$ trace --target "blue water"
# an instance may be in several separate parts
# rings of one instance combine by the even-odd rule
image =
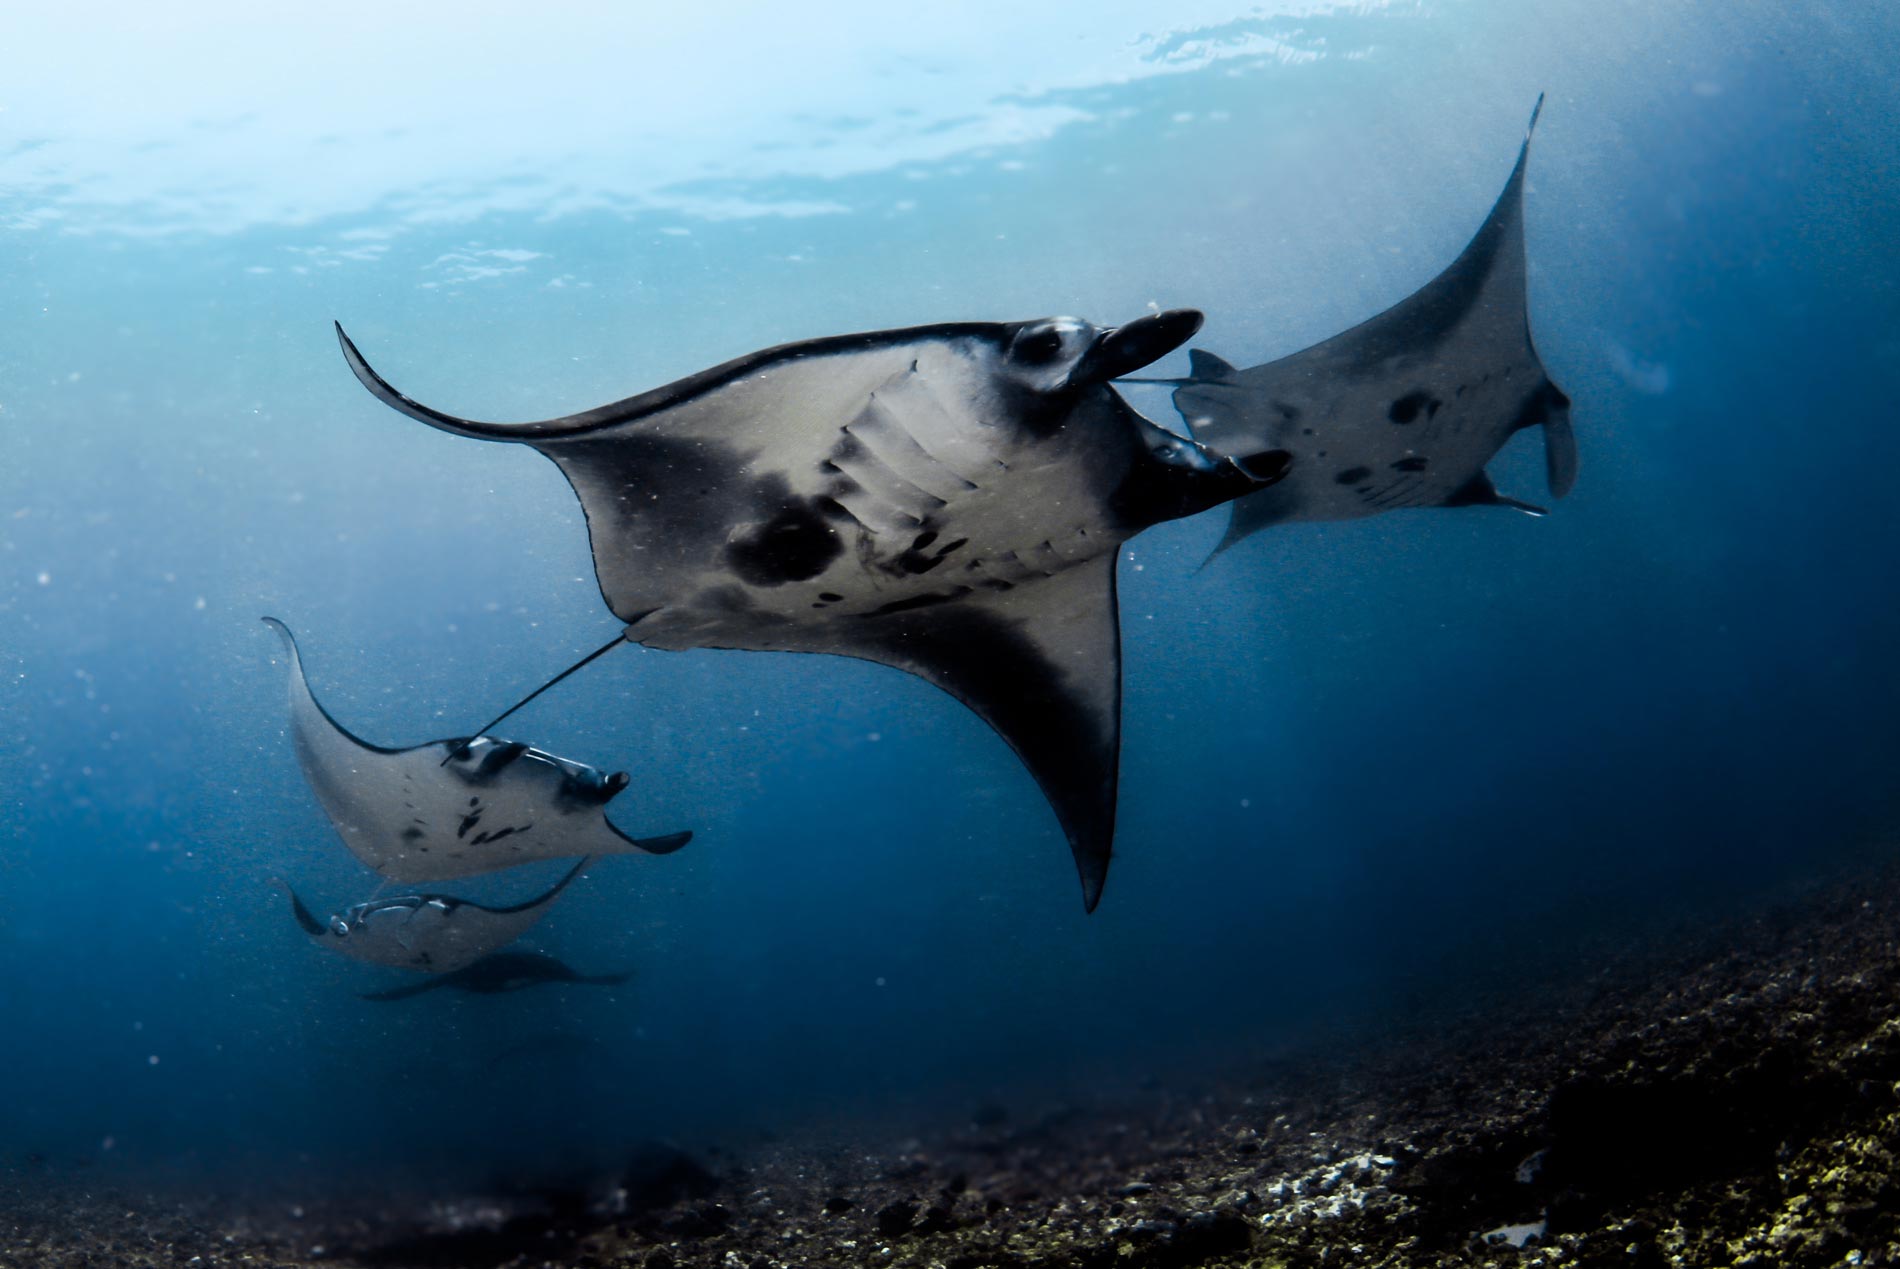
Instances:
[[[278,29],[213,5],[187,19],[30,17],[0,55],[0,505],[0,1154],[147,1178],[443,1177],[607,1159],[640,1136],[731,1143],[949,1122],[978,1104],[1085,1104],[1120,1087],[1234,1071],[1345,1019],[1376,1020],[1514,973],[1587,975],[1604,936],[1744,907],[1893,837],[1900,696],[1894,384],[1900,380],[1899,20],[1884,5],[1390,4],[1281,16],[1230,4],[980,6],[893,24],[851,4],[797,25],[737,6],[661,25],[578,7],[526,32],[457,6]],[[527,450],[448,438],[378,406],[347,373],[329,329],[340,318],[381,369],[418,398],[476,418],[539,418],[610,401],[773,342],[867,328],[1070,313],[1112,325],[1157,304],[1206,310],[1200,345],[1247,366],[1324,338],[1406,295],[1454,257],[1501,188],[1536,94],[1547,92],[1526,194],[1532,326],[1551,376],[1573,397],[1583,475],[1551,517],[1431,510],[1263,533],[1199,572],[1223,513],[1151,530],[1121,563],[1127,701],[1118,852],[1100,911],[1083,916],[1065,843],[1032,781],[978,719],[920,680],[841,658],[621,649],[511,720],[504,732],[634,776],[614,815],[630,831],[697,830],[679,855],[603,861],[527,940],[586,972],[632,971],[626,985],[366,1004],[356,994],[405,981],[309,947],[269,880],[287,877],[327,912],[374,889],[328,828],[292,757],[270,613],[296,629],[317,694],[355,732],[388,745],[463,734],[618,629],[594,588],[581,513],[554,467]],[[1492,466],[1504,491],[1539,499],[1542,456],[1532,435]],[[558,871],[434,887],[514,900]],[[1129,398],[1165,426],[1180,422],[1152,387]]]

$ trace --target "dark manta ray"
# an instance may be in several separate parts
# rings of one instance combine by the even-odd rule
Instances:
[[[357,904],[323,922],[314,917],[295,892],[285,883],[299,926],[321,947],[370,963],[443,975],[465,969],[517,938],[542,919],[548,907],[591,860],[583,859],[550,889],[534,899],[509,907],[493,908],[442,895],[426,894],[390,897]]]
[[[1549,380],[1529,337],[1522,195],[1530,135],[1528,129],[1515,168],[1487,219],[1458,259],[1432,282],[1394,307],[1316,346],[1263,365],[1241,370],[1204,351],[1192,351],[1190,378],[1177,381],[1173,401],[1196,436],[1216,451],[1243,454],[1274,447],[1290,450],[1295,462],[1287,480],[1234,502],[1222,549],[1265,527],[1286,521],[1351,519],[1405,507],[1503,505],[1542,515],[1542,509],[1498,494],[1484,467],[1516,431],[1543,425],[1549,492],[1561,499],[1574,484],[1577,460],[1566,395]]]
[[[550,421],[516,424],[473,423],[421,405],[383,381],[337,328],[350,367],[374,396],[403,413],[456,435],[531,444],[561,467],[586,512],[599,587],[630,641],[661,649],[718,648],[838,653],[902,668],[942,687],[982,716],[1014,749],[1040,784],[1068,835],[1091,911],[1105,879],[1114,826],[1120,723],[1120,659],[1114,564],[1118,545],[1153,524],[1196,513],[1272,483],[1285,469],[1284,453],[1221,458],[1133,412],[1108,383],[1172,351],[1200,327],[1200,313],[1172,310],[1106,330],[1072,318],[942,325],[824,338],[765,350],[613,404]]]
[[[550,983],[567,983],[580,985],[613,986],[626,982],[630,974],[581,975],[560,960],[542,953],[511,951],[496,953],[451,973],[420,982],[372,993],[361,993],[361,999],[381,1002],[401,1000],[435,989],[446,988],[477,994],[499,994]]]
[[[281,621],[265,619],[283,640],[290,665],[290,699],[293,743],[307,781],[346,844],[362,863],[391,880],[406,883],[448,880],[547,859],[635,852],[666,854],[690,841],[690,831],[639,840],[625,835],[606,818],[604,806],[628,786],[629,779],[511,742],[485,737],[443,740],[405,749],[386,749],[360,740],[333,720],[310,692],[293,635]]]

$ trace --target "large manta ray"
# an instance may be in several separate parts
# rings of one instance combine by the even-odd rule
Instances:
[[[1484,224],[1454,263],[1425,287],[1390,309],[1317,346],[1243,370],[1199,349],[1191,351],[1191,376],[1175,382],[1174,402],[1196,437],[1218,452],[1243,454],[1282,447],[1295,457],[1287,480],[1234,502],[1221,550],[1270,525],[1297,520],[1344,520],[1406,507],[1502,505],[1541,515],[1542,509],[1499,494],[1484,467],[1517,431],[1543,426],[1549,490],[1560,499],[1573,485],[1578,464],[1566,397],[1549,379],[1531,341],[1528,324],[1522,194],[1530,136],[1528,129],[1514,169]]]
[[[419,894],[377,899],[353,905],[327,922],[319,921],[287,884],[279,883],[291,899],[295,918],[302,929],[319,946],[368,963],[444,975],[466,969],[517,938],[541,920],[549,906],[591,860],[584,858],[546,892],[521,904],[493,908],[443,895]]]
[[[1109,384],[1175,349],[1200,327],[1200,313],[1160,312],[1109,330],[1073,318],[940,325],[824,338],[764,350],[613,404],[548,421],[503,425],[456,418],[405,397],[374,371],[338,326],[341,348],[358,379],[389,407],[455,435],[528,444],[555,461],[586,512],[599,588],[630,641],[661,649],[717,648],[835,653],[892,665],[939,685],[978,713],[1012,746],[1047,795],[1071,843],[1089,911],[1098,903],[1113,840],[1120,731],[1120,656],[1114,567],[1118,545],[1149,526],[1201,511],[1274,482],[1287,466],[1281,452],[1223,458],[1142,418]]]
[[[282,639],[290,667],[289,684],[292,742],[307,780],[347,847],[361,862],[394,882],[411,883],[449,880],[547,859],[636,852],[664,855],[691,839],[690,831],[643,839],[625,835],[606,818],[604,807],[630,784],[626,773],[612,774],[516,743],[486,737],[441,740],[405,749],[383,748],[358,739],[329,716],[309,689],[294,636],[280,620],[262,618]]]

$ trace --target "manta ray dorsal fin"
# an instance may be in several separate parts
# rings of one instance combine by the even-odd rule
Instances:
[[[1015,751],[1047,797],[1069,840],[1088,912],[1096,908],[1106,878],[1114,830],[1120,737],[1120,649],[1113,553],[1008,589],[964,595],[947,592],[943,602],[926,608],[868,618],[848,644],[829,649],[903,669],[943,688],[983,718]]]

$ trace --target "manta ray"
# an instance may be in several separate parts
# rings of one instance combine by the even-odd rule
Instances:
[[[615,986],[626,982],[632,975],[623,972],[598,975],[582,975],[559,959],[542,953],[523,951],[499,951],[451,973],[398,987],[359,995],[364,1000],[383,1002],[402,1000],[433,990],[447,988],[467,993],[488,995],[509,993],[536,986],[557,983],[594,986]]]
[[[513,742],[485,737],[440,740],[406,749],[382,748],[357,738],[330,717],[310,691],[293,634],[280,620],[265,618],[283,641],[290,667],[289,686],[293,745],[306,779],[348,848],[363,863],[391,881],[407,884],[455,879],[542,860],[623,853],[669,854],[691,840],[690,830],[642,839],[625,835],[606,818],[604,806],[629,786],[629,779]]]
[[[337,326],[347,364],[372,395],[402,413],[457,436],[530,444],[564,473],[586,514],[597,580],[628,641],[659,649],[713,648],[837,653],[903,669],[943,688],[986,720],[1016,752],[1047,796],[1071,844],[1088,911],[1099,902],[1114,833],[1120,731],[1120,659],[1115,570],[1118,546],[1153,524],[1193,514],[1270,485],[1286,472],[1286,455],[1270,447],[1222,458],[1130,409],[1109,383],[1175,350],[1201,326],[1200,313],[1176,309],[1105,329],[1075,318],[937,325],[823,338],[769,348],[609,405],[541,422],[477,423],[423,405],[389,385]]]
[[[1196,437],[1218,452],[1247,453],[1266,448],[1283,448],[1295,457],[1288,479],[1233,502],[1229,527],[1216,553],[1269,526],[1290,521],[1351,519],[1407,507],[1502,505],[1541,516],[1544,509],[1498,493],[1484,467],[1516,432],[1542,426],[1549,492],[1561,499],[1574,484],[1578,462],[1565,394],[1550,380],[1531,341],[1527,315],[1523,188],[1530,137],[1543,101],[1540,96],[1511,175],[1485,222],[1453,264],[1423,288],[1390,309],[1324,342],[1280,359],[1242,370],[1200,348],[1190,351],[1191,374],[1184,380],[1139,380],[1177,384],[1172,401]]]
[[[353,905],[325,922],[317,920],[291,887],[279,883],[290,897],[297,922],[317,945],[367,963],[447,975],[465,970],[517,938],[541,920],[549,906],[592,860],[584,858],[546,892],[519,905],[493,908],[443,895],[419,894],[377,899]]]

